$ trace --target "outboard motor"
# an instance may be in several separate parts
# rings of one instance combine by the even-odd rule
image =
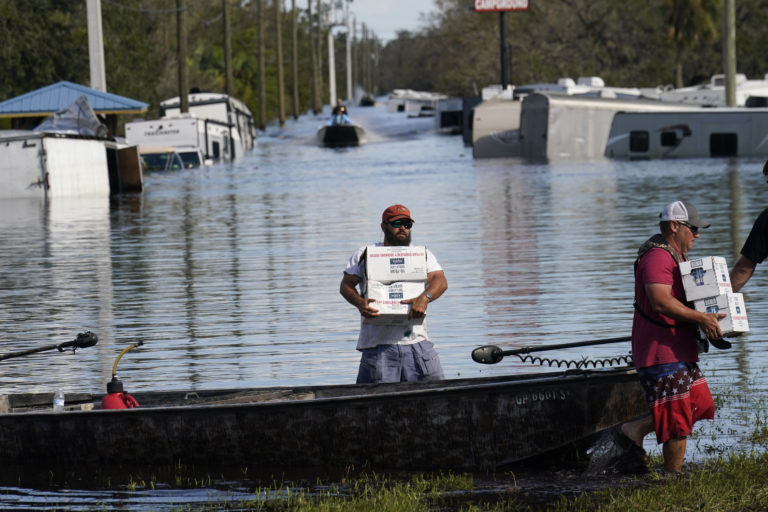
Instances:
[[[144,344],[140,341],[131,345],[122,351],[115,361],[113,368],[112,377],[111,381],[107,383],[107,395],[102,399],[101,409],[123,409],[139,407],[139,403],[130,395],[124,392],[123,383],[117,378],[117,365],[122,356],[128,351]]]

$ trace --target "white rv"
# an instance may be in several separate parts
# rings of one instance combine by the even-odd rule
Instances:
[[[208,121],[222,123],[228,127],[231,142],[232,154],[231,158],[238,158],[254,147],[255,139],[255,128],[253,115],[247,106],[241,101],[225,94],[205,92],[193,92],[188,95],[189,105],[189,113]],[[161,116],[173,117],[181,115],[179,98],[175,97],[161,102]]]
[[[617,112],[613,120],[604,155],[610,158],[629,159],[712,157],[768,157],[768,108],[680,108],[674,111],[662,112]]]
[[[715,106],[719,107],[726,106],[725,95],[726,78],[724,74],[712,75],[708,83],[676,89],[669,87],[663,88],[659,87],[654,91],[646,91],[647,95],[663,101],[677,102],[690,105]],[[748,79],[745,74],[737,73],[735,77],[735,97],[737,106],[758,107],[768,107],[768,74],[761,79]]]
[[[612,122],[617,112],[655,112],[679,110],[680,105],[649,100],[624,100],[600,97],[559,95],[537,93],[528,96],[523,100],[520,118],[520,148],[522,157],[537,160],[587,160],[604,158]]]
[[[226,124],[215,120],[203,119],[187,112],[179,116],[171,117],[164,117],[158,120],[146,121],[134,121],[125,125],[126,141],[130,144],[137,144],[143,147],[192,147],[198,149],[206,159],[219,160],[232,160],[234,144],[230,135],[230,127]]]
[[[254,146],[255,134],[253,115],[243,102],[225,94],[195,92],[189,94],[189,112],[181,114],[179,96],[161,102],[161,119],[149,121],[137,121],[126,124],[126,139],[129,143],[152,146],[196,147],[200,149],[205,159],[220,160],[233,160],[242,156]]]
[[[475,107],[473,114],[472,133],[473,157],[478,158],[517,157],[522,155],[520,130],[522,103],[526,97],[536,93],[546,93],[552,96],[583,96],[593,98],[620,99],[627,100],[640,98],[643,93],[640,89],[606,86],[600,77],[591,76],[587,77],[579,77],[577,82],[570,78],[561,78],[555,83],[537,83],[518,86],[508,86],[503,91],[499,84],[483,88],[482,93],[483,102]]]

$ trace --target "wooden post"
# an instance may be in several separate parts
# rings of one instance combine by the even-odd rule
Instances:
[[[724,71],[726,79],[725,89],[726,97],[726,105],[732,107],[737,105],[736,96],[736,60],[735,37],[735,0],[724,0]]]

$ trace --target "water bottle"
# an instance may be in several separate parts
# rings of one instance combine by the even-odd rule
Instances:
[[[65,396],[61,389],[57,389],[54,394],[53,401],[53,408],[54,412],[64,412]]]

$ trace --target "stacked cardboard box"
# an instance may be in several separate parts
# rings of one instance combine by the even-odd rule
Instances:
[[[374,298],[372,306],[379,310],[379,316],[374,318],[365,318],[364,322],[369,324],[402,325],[421,323],[424,319],[409,320],[408,315],[410,308],[410,304],[400,304],[401,300],[414,298],[423,293],[427,277],[426,260],[426,248],[422,246],[368,246],[363,256],[366,263],[366,298]]]
[[[711,256],[694,259],[679,263],[687,300],[693,302],[695,310],[708,313],[726,313],[727,316],[719,321],[721,329],[725,335],[747,332],[749,331],[747,315],[742,294],[732,292],[727,263],[724,257]]]

